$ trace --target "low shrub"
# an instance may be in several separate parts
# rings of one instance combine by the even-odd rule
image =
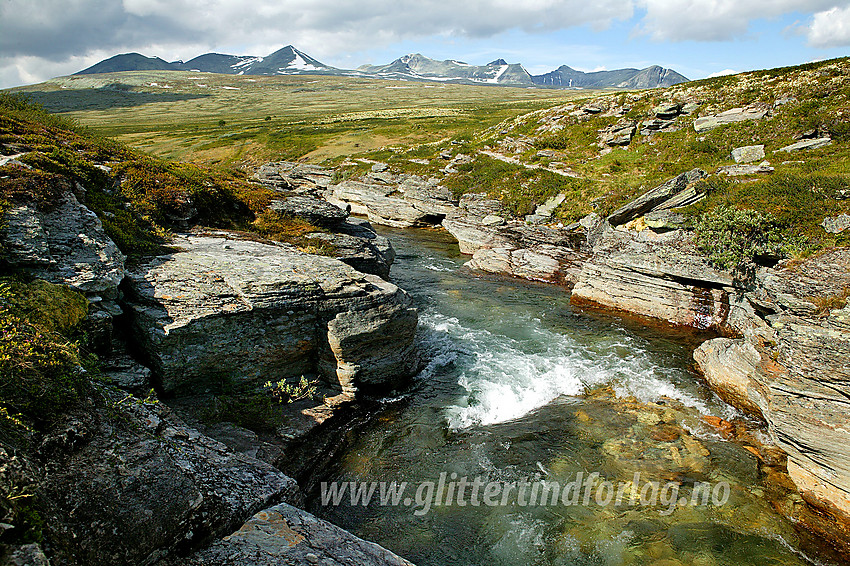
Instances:
[[[47,283],[37,282],[29,285],[5,280],[0,285],[0,405],[3,428],[7,430],[25,428],[31,431],[44,430],[79,402],[88,382],[81,368],[78,346],[54,330],[68,330],[76,326],[85,315],[87,307],[71,290]]]
[[[702,215],[696,223],[696,242],[699,249],[706,254],[714,265],[722,269],[734,269],[756,262],[757,259],[766,257],[778,259],[785,256],[787,243],[783,235],[781,227],[774,216],[753,210],[739,209],[732,207],[720,206]]]

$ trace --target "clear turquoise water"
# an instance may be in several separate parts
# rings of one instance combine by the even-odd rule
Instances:
[[[440,477],[479,477],[486,481],[568,485],[579,474],[600,473],[600,479],[628,489],[636,471],[644,482],[675,482],[687,498],[695,482],[728,483],[729,501],[722,505],[599,505],[592,496],[588,504],[520,505],[513,498],[504,505],[433,506],[426,514],[414,500],[413,505],[354,505],[345,497],[339,505],[323,504],[318,489],[309,496],[312,511],[421,565],[678,565],[806,564],[794,529],[766,502],[758,460],[737,443],[724,441],[700,419],[704,414],[732,419],[739,415],[710,392],[691,370],[694,335],[645,327],[602,315],[577,311],[570,306],[568,293],[558,287],[478,277],[459,270],[465,259],[441,232],[385,230],[399,253],[391,278],[413,296],[420,310],[420,343],[429,363],[403,396],[386,400],[371,420],[348,432],[349,443],[343,455],[318,474],[326,482],[408,482],[411,496],[420,482],[437,482]]]

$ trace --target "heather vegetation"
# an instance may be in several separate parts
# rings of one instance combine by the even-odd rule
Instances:
[[[244,171],[169,161],[132,149],[96,134],[72,120],[51,114],[17,95],[3,93],[0,97],[0,140],[9,151],[15,152],[17,164],[8,164],[0,168],[0,210],[14,203],[33,202],[46,209],[52,206],[60,193],[69,188],[98,215],[107,233],[125,254],[133,256],[154,254],[164,250],[171,230],[196,226],[240,230],[259,237],[309,246],[313,241],[303,236],[320,229],[288,216],[266,212],[274,191],[248,180]]]

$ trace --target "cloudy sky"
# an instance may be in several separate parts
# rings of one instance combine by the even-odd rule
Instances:
[[[436,59],[458,59],[481,65],[498,58],[521,63],[534,75],[565,65],[587,71],[661,64],[694,79],[721,73],[782,66],[847,55],[850,49],[850,0],[299,0],[0,0],[0,88],[39,82],[54,76],[73,73],[114,54],[134,51],[168,60],[187,59],[209,51],[263,56],[289,43],[327,64],[350,69],[366,63],[386,63],[406,53],[418,52]]]

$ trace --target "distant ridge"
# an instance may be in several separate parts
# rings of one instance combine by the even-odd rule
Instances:
[[[549,73],[532,77],[535,85],[559,88],[601,88],[608,87],[631,88],[645,88],[666,87],[688,81],[688,79],[675,71],[655,65],[641,70],[631,68],[587,73],[573,69],[565,65]]]
[[[157,57],[151,58],[135,53],[117,55],[74,74],[78,75],[126,71],[160,70],[190,71],[242,75],[332,74],[343,74],[344,71],[325,65],[317,60],[289,45],[265,57],[241,56],[213,53],[204,54],[185,62],[181,61],[167,62]]]
[[[176,70],[173,63],[169,63],[157,57],[147,57],[138,53],[129,53],[125,54],[120,54],[104,60],[86,69],[74,74],[93,74],[126,71],[161,70]]]
[[[433,60],[418,53],[405,55],[386,65],[364,65],[355,70],[340,69],[326,65],[289,45],[265,57],[208,53],[186,61],[167,62],[157,57],[149,57],[136,53],[121,54],[107,59],[77,73],[77,75],[126,71],[161,70],[189,71],[241,75],[290,75],[313,74],[451,83],[554,88],[648,88],[665,87],[688,81],[686,77],[673,70],[654,65],[643,69],[623,69],[585,73],[564,65],[544,75],[532,75],[519,63],[509,63],[501,57],[485,65],[473,65],[457,60]]]

